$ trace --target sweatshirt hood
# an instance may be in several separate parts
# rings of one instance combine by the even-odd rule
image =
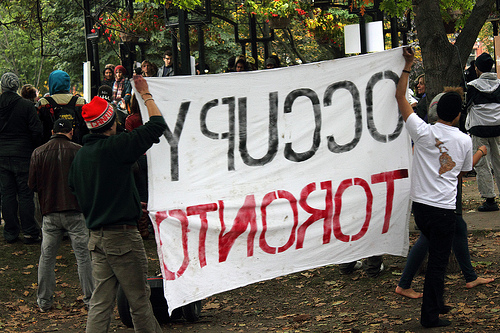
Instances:
[[[9,118],[12,111],[13,111],[13,107],[18,100],[22,98],[20,95],[13,91],[4,91],[0,96],[0,119],[1,121],[5,121]]]
[[[494,91],[498,88],[500,84],[500,80],[497,79],[497,74],[492,72],[488,72],[481,74],[479,78],[472,81],[467,84],[470,86],[475,87],[478,91],[489,93]]]
[[[49,88],[49,94],[51,95],[59,93],[66,93],[70,91],[70,79],[69,75],[65,72],[61,70],[54,70],[49,76],[49,82],[48,80]]]

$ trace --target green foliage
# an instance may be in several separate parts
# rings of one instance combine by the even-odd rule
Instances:
[[[475,4],[475,0],[440,0],[439,5],[441,10],[441,14],[445,22],[456,21],[457,23],[457,27],[463,26],[471,11]],[[381,0],[380,9],[392,17],[402,17],[407,11],[412,9],[412,0]]]
[[[254,14],[267,19],[270,17],[281,17],[292,18],[305,15],[307,10],[309,9],[309,5],[307,2],[294,0],[267,0],[260,3],[250,0],[246,0],[244,6],[247,12]]]
[[[86,61],[86,49],[83,8],[80,0],[14,0],[0,2],[0,68],[1,72],[12,71],[18,74],[23,82],[34,84],[43,92],[47,91],[46,83],[49,73],[56,69],[64,70],[69,73],[72,81],[81,93],[82,71],[82,63]],[[246,0],[247,4],[257,4],[260,9],[267,8],[268,15],[272,15],[275,6],[288,4],[287,10],[294,15],[290,28],[274,30],[275,38],[269,45],[269,54],[277,54],[284,65],[288,65],[335,58],[344,56],[342,47],[343,37],[343,25],[356,22],[356,17],[345,10],[333,9],[319,13],[308,9],[309,1],[280,0],[276,1],[265,0],[263,5],[251,0]],[[212,24],[202,26],[205,37],[205,61],[210,67],[211,74],[226,71],[228,58],[243,53],[241,45],[235,42],[234,26],[213,16]],[[136,48],[136,59],[140,60],[147,59],[159,66],[163,64],[161,57],[162,52],[171,45],[172,34],[177,34],[177,29],[156,29],[149,35],[142,49]],[[248,19],[248,6],[243,5],[245,0],[233,1],[212,0],[212,11],[239,23],[240,38],[248,38],[248,24],[239,20],[243,18]],[[189,9],[202,4],[202,0],[135,0],[133,5],[137,14],[148,4],[157,10],[156,26],[160,27],[163,22],[163,6],[174,6]],[[101,71],[107,63],[120,64],[120,42],[116,39],[109,40],[101,30],[98,42]],[[474,5],[474,1],[445,0],[440,2],[443,18],[448,21],[449,8],[462,10],[457,26],[462,24]],[[381,9],[388,14],[399,17],[412,8],[411,0],[382,0]],[[190,29],[192,55],[198,56],[196,49],[197,39],[196,28],[192,25]],[[124,1],[111,1],[103,11],[110,13],[122,8]],[[268,29],[266,16],[261,14],[257,29],[260,35]],[[373,6],[373,0],[358,0],[352,5],[357,9]],[[262,69],[264,60],[264,49],[262,43],[258,43],[257,62]],[[485,32],[479,35],[479,39],[491,46],[491,32]],[[250,44],[245,44],[245,54],[250,55]],[[102,13],[92,13],[97,23]],[[299,9],[304,11],[300,16]]]
[[[234,31],[232,26],[226,22],[218,19],[213,19],[212,25],[209,27],[205,27],[205,49],[206,57],[205,62],[209,65],[211,73],[220,73],[226,71],[228,59],[232,56],[239,54],[241,52],[239,47],[234,40]],[[198,57],[197,51],[194,57]]]
[[[380,5],[380,9],[388,14],[393,17],[400,17],[404,15],[409,9],[411,9],[412,4],[412,0],[402,0],[398,1],[392,0],[382,0],[381,4]]]
[[[317,41],[321,43],[330,43],[342,45],[343,43],[344,27],[348,24],[355,24],[358,20],[358,16],[354,14],[350,14],[348,10],[337,8],[331,8],[325,11],[318,8],[313,10],[308,18],[304,20],[305,25],[314,36]]]
[[[486,47],[488,53],[493,55],[494,53],[494,40],[493,35],[494,37],[493,30],[493,26],[491,22],[487,22],[483,27],[480,32],[478,36],[478,40]]]
[[[172,5],[179,8],[186,10],[193,10],[198,6],[202,5],[202,0],[152,0],[154,1],[148,0],[136,0],[136,2],[143,2],[154,3],[164,5],[168,7],[168,6]]]

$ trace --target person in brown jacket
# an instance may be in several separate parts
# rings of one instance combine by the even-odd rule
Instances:
[[[37,302],[41,312],[49,311],[53,304],[53,296],[56,283],[54,270],[56,261],[57,251],[61,242],[64,232],[67,231],[70,238],[77,262],[79,278],[84,295],[83,300],[87,306],[94,290],[90,254],[87,247],[89,236],[89,231],[86,227],[85,220],[77,201],[70,189],[68,183],[68,175],[73,159],[81,146],[71,141],[73,133],[72,122],[66,119],[59,119],[54,122],[52,136],[48,142],[34,150],[31,158],[28,184],[38,195],[43,220],[42,225],[42,240],[38,271],[38,281]]]

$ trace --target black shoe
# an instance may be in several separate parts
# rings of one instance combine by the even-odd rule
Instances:
[[[439,319],[436,323],[432,324],[427,324],[421,323],[422,325],[423,326],[427,328],[438,327],[442,327],[451,325],[451,321],[444,319]]]
[[[340,274],[344,275],[348,275],[352,273],[357,270],[361,269],[363,265],[361,261],[357,261],[353,264],[355,265],[347,265],[349,266],[343,269],[341,267],[340,271]]]
[[[439,313],[442,314],[446,314],[450,312],[452,308],[451,306],[445,305],[440,311]]]
[[[15,238],[10,240],[6,240],[7,243],[10,244],[17,243],[15,242],[19,241],[19,237],[17,237]]]
[[[478,207],[478,211],[482,212],[497,211],[499,210],[498,204],[496,202],[492,203],[488,203],[486,200],[482,205]]]
[[[372,278],[376,278],[377,277],[383,272],[384,268],[384,264],[382,262],[377,271],[373,272],[374,271],[367,272],[367,275]]]
[[[24,244],[26,244],[28,245],[41,243],[41,238],[39,236],[35,237],[24,236]]]

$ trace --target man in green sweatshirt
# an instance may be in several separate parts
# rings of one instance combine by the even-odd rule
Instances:
[[[129,302],[132,318],[136,332],[161,332],[161,328],[155,318],[149,301],[150,291],[147,281],[147,259],[142,239],[137,228],[137,222],[142,214],[141,204],[133,176],[132,167],[136,160],[150,148],[154,143],[158,143],[161,136],[167,127],[165,122],[148,89],[147,83],[141,76],[134,79],[136,88],[147,108],[150,119],[147,123],[128,133],[116,134],[116,115],[112,106],[100,97],[96,97],[82,108],[82,115],[90,131],[83,139],[83,146],[78,152],[70,169],[69,184],[78,201],[86,220],[86,224],[90,230],[89,248],[91,252],[93,273],[96,285],[90,303],[86,332],[107,332],[114,305],[118,284],[122,287]]]

